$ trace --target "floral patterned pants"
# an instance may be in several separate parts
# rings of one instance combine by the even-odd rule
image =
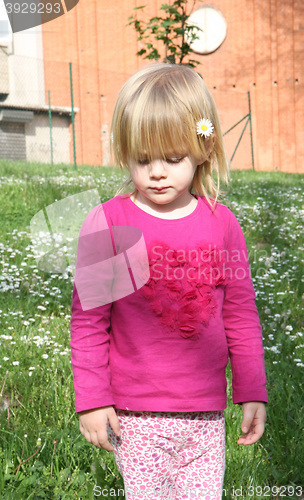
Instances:
[[[147,499],[154,500],[172,500],[181,499],[220,500],[222,496],[222,491],[225,467],[225,428],[224,411],[192,412],[157,412],[143,411],[139,412],[116,409],[121,428],[121,438],[117,437],[108,424],[109,439],[114,448],[114,455],[117,466],[124,480],[126,499],[131,500]]]

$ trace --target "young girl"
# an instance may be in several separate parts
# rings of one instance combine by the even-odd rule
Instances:
[[[99,447],[114,452],[117,465],[124,479],[126,498],[175,499],[199,498],[216,500],[221,499],[225,465],[225,432],[226,384],[225,369],[230,358],[233,377],[233,403],[243,406],[242,436],[238,440],[239,444],[249,445],[258,441],[264,431],[267,398],[261,330],[250,273],[246,244],[239,224],[230,210],[218,202],[219,178],[228,179],[228,169],[216,107],[204,81],[194,70],[182,65],[155,64],[141,70],[128,80],[120,92],[115,108],[112,125],[113,150],[118,164],[128,169],[135,188],[94,208],[85,220],[80,235],[72,307],[71,330],[72,363],[76,396],[76,410],[79,414],[80,430],[86,440]]]

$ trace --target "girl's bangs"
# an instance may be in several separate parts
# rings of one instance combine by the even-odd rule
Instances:
[[[131,144],[130,157],[135,160],[139,159],[143,156],[150,160],[161,158],[165,159],[166,158],[173,154],[188,154],[189,150],[185,136],[180,126],[176,123],[172,122],[169,124],[146,120],[143,120],[146,122],[141,124],[141,128],[139,128],[138,133],[134,134]]]
[[[172,95],[163,95],[162,92],[155,95],[151,95],[149,100],[146,95],[143,99],[139,98],[132,109],[128,114],[130,119],[128,124],[125,124],[125,131],[130,130],[127,148],[127,157],[135,161],[143,157],[150,160],[158,158],[166,158],[173,154],[183,155],[194,154],[198,153],[199,145],[197,139],[195,125],[192,115],[189,114],[184,106],[176,100],[172,102]]]

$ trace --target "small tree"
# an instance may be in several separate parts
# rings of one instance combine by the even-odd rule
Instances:
[[[157,41],[161,41],[165,47],[165,54],[164,61],[173,64],[182,64],[185,57],[194,52],[191,47],[191,43],[198,38],[199,27],[189,24],[187,21],[196,3],[196,0],[192,0],[192,6],[191,11],[187,13],[188,0],[175,0],[172,5],[166,4],[162,4],[160,8],[164,13],[163,17],[158,16],[152,18],[146,22],[142,20],[138,19],[138,11],[144,11],[145,5],[133,8],[137,13],[129,17],[129,21],[128,25],[134,25],[135,30],[138,34],[138,40],[144,43],[145,47],[138,51],[136,55],[144,56],[144,59],[158,60],[162,57],[154,44]],[[199,60],[189,59],[186,64],[194,68],[199,64]]]

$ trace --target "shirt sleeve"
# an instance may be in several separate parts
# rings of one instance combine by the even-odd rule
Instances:
[[[87,217],[81,229],[78,241],[75,277],[72,298],[70,331],[71,329],[71,357],[75,395],[75,404],[76,412],[107,406],[114,404],[111,388],[111,377],[109,363],[109,356],[112,300],[111,299],[111,290],[113,275],[111,262],[114,254],[109,228],[101,206],[97,206]]]
[[[262,401],[267,403],[266,378],[264,360],[264,352],[262,340],[262,332],[258,313],[255,301],[255,293],[252,281],[246,244],[242,230],[235,216],[231,212],[230,223],[228,227],[227,258],[225,265],[226,282],[223,309],[223,318],[227,341],[232,372],[232,398],[234,404],[251,401]]]
[[[71,313],[71,358],[73,374],[73,380],[75,392],[75,408],[77,412],[105,406],[114,405],[114,401],[111,389],[111,380],[109,364],[110,324],[111,304],[104,305],[90,310],[83,311],[75,284],[73,290]]]

